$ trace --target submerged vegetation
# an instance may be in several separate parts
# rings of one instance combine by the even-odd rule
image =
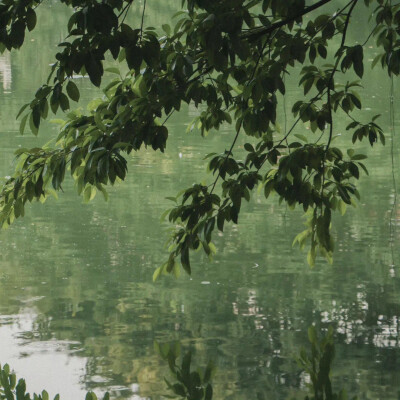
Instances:
[[[313,266],[319,253],[331,262],[334,248],[331,227],[332,211],[342,212],[360,198],[356,183],[362,173],[368,173],[364,160],[366,156],[358,151],[358,144],[365,139],[372,146],[379,141],[385,143],[385,134],[377,122],[379,115],[360,118],[363,98],[359,91],[366,66],[380,65],[392,77],[400,74],[399,5],[383,0],[318,1],[292,0],[283,2],[271,0],[183,0],[175,16],[174,25],[162,24],[162,32],[146,25],[146,0],[137,25],[129,24],[127,18],[133,0],[62,0],[74,10],[68,22],[68,36],[59,46],[48,80],[35,93],[34,99],[20,109],[22,134],[27,124],[36,136],[43,120],[60,109],[67,114],[54,145],[16,150],[18,161],[15,172],[5,183],[0,194],[0,224],[5,227],[24,214],[26,204],[34,200],[44,201],[50,192],[61,190],[67,171],[74,178],[79,193],[88,201],[101,191],[107,199],[106,186],[125,179],[127,172],[127,155],[143,146],[164,152],[169,134],[167,120],[185,104],[194,104],[200,112],[188,129],[198,129],[203,136],[230,123],[233,137],[222,154],[207,154],[208,166],[214,177],[209,184],[195,184],[172,199],[177,203],[166,215],[175,228],[170,241],[168,260],[154,272],[154,279],[165,272],[178,275],[181,267],[191,273],[190,252],[200,248],[210,257],[217,251],[212,241],[214,231],[223,231],[226,222],[238,223],[242,202],[248,201],[256,188],[263,189],[266,199],[273,193],[290,207],[300,206],[307,214],[307,228],[295,237],[294,244],[308,248],[308,263]],[[27,31],[32,31],[37,23],[36,9],[42,2],[35,0],[20,2],[10,0],[0,3],[0,51],[18,49],[23,45]],[[103,87],[104,97],[90,103],[87,113],[72,111],[70,101],[79,102],[80,92],[74,81],[76,74],[88,75],[93,85],[101,87],[105,71],[116,76]],[[285,77],[298,75],[305,94],[292,102],[293,124],[284,130],[278,108],[286,93]],[[366,8],[372,18],[365,35],[356,43],[350,43],[348,36],[355,10]],[[345,149],[333,146],[335,135],[335,118],[347,119],[348,143]],[[364,50],[373,36],[381,53],[371,62],[364,60]],[[106,55],[130,69],[123,75],[118,67],[104,68]],[[243,152],[235,153],[239,136],[247,136]]]

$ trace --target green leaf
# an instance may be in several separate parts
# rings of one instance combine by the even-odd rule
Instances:
[[[172,389],[176,395],[177,394],[179,396],[187,398],[186,397],[186,391],[183,385],[178,383],[177,383],[173,385],[172,384]]]
[[[168,24],[164,24],[163,23],[162,28],[167,35],[170,36],[171,34],[171,28]]]
[[[380,114],[378,114],[376,115],[372,118],[373,123],[374,122],[382,115]]]
[[[128,66],[131,69],[137,70],[139,69],[141,65],[143,60],[143,56],[141,48],[137,46],[130,46],[125,49],[126,54],[126,58]]]
[[[75,83],[71,80],[69,80],[67,84],[66,89],[68,95],[73,101],[78,102],[80,97],[80,93],[78,88]]]
[[[188,247],[184,247],[181,253],[181,261],[183,269],[190,275],[191,275],[191,269],[189,257],[189,251]]]
[[[63,93],[61,93],[59,99],[59,103],[61,108],[64,112],[70,109],[70,106],[68,97]]]
[[[314,326],[310,326],[308,329],[308,336],[310,343],[315,344],[319,341],[318,340],[316,330]]]
[[[382,61],[382,56],[384,56],[384,54],[380,54],[378,55],[374,58],[372,63],[371,64],[371,68],[372,70],[381,59]]]
[[[343,186],[339,185],[337,186],[339,194],[343,201],[347,204],[351,204],[351,200],[349,195],[345,187]]]
[[[362,107],[361,101],[353,94],[350,94],[351,101],[352,101],[355,106],[359,109],[363,108]]]
[[[306,136],[301,134],[295,134],[294,136],[296,137],[302,141],[305,141],[303,142],[308,143],[308,140]]]
[[[246,151],[250,152],[254,152],[255,151],[253,146],[249,143],[245,143],[244,147]]]
[[[35,127],[37,129],[39,128],[41,120],[41,116],[40,109],[38,105],[37,105],[33,108],[32,113],[32,120]]]
[[[359,162],[358,161],[358,165],[363,169],[367,176],[369,175],[369,173],[366,167],[363,163]]]
[[[175,262],[172,272],[176,279],[178,279],[179,278],[181,274],[181,270],[177,262],[176,264]]]
[[[340,199],[338,204],[339,210],[342,216],[346,213],[347,206],[345,202],[341,200]]]
[[[25,134],[24,133],[25,128],[27,120],[29,116],[29,114],[26,114],[22,119],[20,123],[20,125],[19,130],[21,135]]]
[[[11,42],[13,48],[17,48],[21,47],[24,41],[25,37],[25,23],[20,19],[19,19],[12,23],[9,38]]]
[[[363,47],[360,45],[354,46],[354,50],[352,54],[353,66],[356,73],[361,79],[364,73],[363,54]]]
[[[307,257],[307,261],[310,267],[314,267],[315,265],[315,261],[316,257],[315,248],[311,248],[308,253]]]
[[[154,283],[158,278],[159,278],[162,272],[162,267],[158,267],[154,272],[152,278]]]
[[[31,103],[26,103],[28,104],[23,105],[20,109],[16,117],[17,120],[19,117],[23,112],[30,104]]]
[[[359,170],[355,163],[350,163],[349,166],[349,170],[352,175],[357,179],[359,179]]]
[[[95,393],[91,391],[87,393],[85,399],[86,400],[97,400],[97,397]]]
[[[10,388],[13,389],[15,388],[16,382],[16,376],[13,372],[13,374],[11,374],[9,378],[10,380]]]
[[[223,232],[225,220],[225,217],[224,212],[220,211],[217,216],[217,226],[219,231]]]
[[[363,154],[356,154],[351,157],[353,161],[354,160],[362,160],[367,158],[367,156]]]
[[[20,378],[16,387],[16,400],[26,400],[25,397],[26,387],[25,380]]]
[[[36,13],[35,12],[32,8],[28,8],[27,11],[26,18],[26,22],[28,30],[31,31],[35,28],[37,21]]]
[[[86,59],[85,64],[85,68],[89,76],[90,80],[96,87],[100,87],[103,71],[103,69],[101,61],[97,59],[92,55]]]
[[[29,120],[29,125],[32,132],[36,137],[38,133],[38,126],[36,126],[34,121],[33,112],[31,114],[27,114],[30,115]],[[39,122],[40,124],[40,120],[39,118]],[[39,115],[40,117],[40,114]]]
[[[108,72],[118,75],[120,75],[121,74],[119,69],[115,67],[108,67],[110,68],[105,68],[105,71]]]
[[[183,358],[182,363],[182,370],[184,374],[188,374],[190,373],[191,357],[191,351],[187,352]]]

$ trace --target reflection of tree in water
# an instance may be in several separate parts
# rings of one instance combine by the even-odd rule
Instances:
[[[51,299],[41,299],[37,308],[46,316],[47,324],[41,316],[32,329],[41,330],[40,336],[32,335],[32,340],[47,340],[51,336],[59,340],[80,342],[80,355],[89,357],[85,379],[90,387],[123,386],[128,388],[134,383],[139,383],[141,395],[146,396],[164,392],[164,384],[158,379],[167,373],[166,367],[153,351],[153,339],[164,340],[181,339],[185,347],[194,347],[200,360],[215,359],[219,370],[214,385],[216,392],[225,393],[221,398],[256,398],[258,391],[268,398],[275,393],[286,393],[287,385],[297,387],[301,381],[297,370],[291,363],[291,358],[306,341],[305,330],[311,322],[323,327],[333,323],[338,331],[339,349],[337,376],[344,380],[352,372],[360,371],[359,387],[367,388],[373,370],[379,367],[387,380],[394,379],[397,353],[389,339],[398,326],[394,322],[400,314],[398,298],[387,298],[383,293],[391,293],[396,288],[374,284],[352,291],[351,286],[343,288],[344,281],[333,272],[326,274],[271,274],[256,288],[250,280],[244,288],[224,285],[202,294],[187,282],[188,289],[173,290],[174,283],[161,288],[146,282],[126,282],[122,284],[115,280],[102,285],[92,277],[92,283],[97,289],[86,294],[82,285],[78,300],[66,297],[67,287],[57,287]],[[363,366],[354,363],[354,354],[363,356]],[[337,287],[342,287],[347,294],[343,296],[337,296]],[[69,282],[71,286],[78,287],[80,277]],[[378,359],[383,360],[381,367],[374,365]],[[112,280],[112,274],[105,274],[104,278]],[[302,290],[313,286],[313,291]]]
[[[8,92],[11,90],[12,78],[11,61],[11,57],[9,52],[5,52],[4,54],[0,56],[0,81],[2,85],[3,89],[4,92]]]

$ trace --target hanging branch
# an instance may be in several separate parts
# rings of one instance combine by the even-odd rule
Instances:
[[[142,15],[141,19],[140,34],[140,38],[142,41],[143,34],[144,20],[146,8],[146,0],[144,0],[143,7]]]
[[[329,121],[330,126],[328,142],[325,151],[325,155],[329,148],[332,140],[333,134],[333,121],[331,101],[331,90],[334,89],[334,76],[337,71],[339,63],[343,54],[347,33],[351,15],[358,1],[359,0],[354,0],[347,15],[343,31],[341,43],[339,48],[337,52],[337,58],[333,69],[331,73],[330,78],[327,85],[328,90],[327,95],[327,103],[329,111],[329,116],[330,123]]]
[[[319,8],[332,1],[333,0],[320,0],[315,4],[306,8],[300,13],[292,17],[280,21],[275,23],[268,27],[260,27],[254,28],[248,31],[242,35],[242,37],[251,40],[255,40],[259,38],[264,35],[269,34],[282,27],[294,22],[305,15]]]

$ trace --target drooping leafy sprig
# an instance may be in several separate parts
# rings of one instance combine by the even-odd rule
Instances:
[[[164,24],[161,32],[145,25],[145,6],[138,27],[126,23],[133,1],[113,0],[96,1],[64,0],[65,5],[75,8],[68,22],[68,37],[61,44],[47,82],[38,89],[33,100],[21,108],[21,133],[28,123],[32,132],[36,135],[44,118],[60,109],[66,112],[70,109],[70,100],[78,102],[81,94],[74,82],[74,74],[87,74],[94,86],[101,86],[105,70],[103,64],[107,53],[130,69],[124,76],[114,67],[107,71],[115,76],[103,89],[104,97],[90,103],[87,113],[67,112],[54,148],[19,149],[16,154],[18,161],[15,172],[5,183],[0,194],[0,224],[6,226],[24,214],[25,204],[34,200],[45,200],[49,193],[60,190],[67,172],[73,176],[79,192],[88,202],[99,190],[106,196],[106,186],[125,179],[127,171],[127,155],[144,147],[163,152],[168,144],[168,118],[185,104],[193,104],[200,109],[190,128],[197,127],[203,136],[225,124],[231,124],[233,138],[223,153],[208,155],[208,167],[214,177],[208,185],[197,184],[177,195],[175,207],[168,212],[168,219],[177,228],[171,237],[168,260],[154,272],[154,279],[165,272],[179,274],[180,267],[191,273],[190,254],[201,246],[210,257],[216,250],[212,240],[214,230],[223,231],[226,222],[238,223],[243,200],[249,201],[253,190],[262,185],[266,199],[274,193],[291,207],[300,205],[308,215],[307,228],[293,240],[302,247],[309,244],[308,263],[313,266],[318,252],[331,261],[334,245],[330,230],[332,211],[344,212],[359,196],[355,183],[367,169],[363,162],[365,156],[356,151],[356,144],[366,138],[372,146],[379,140],[384,143],[385,137],[374,116],[371,120],[359,120],[354,112],[362,108],[362,98],[356,90],[362,83],[347,78],[355,75],[361,80],[365,71],[364,47],[373,35],[381,52],[372,64],[380,64],[391,76],[400,74],[400,7],[383,0],[350,0],[345,2],[292,0],[183,0],[172,25]],[[23,44],[26,30],[34,30],[39,2],[7,0],[0,3],[0,50],[18,48]],[[279,105],[286,92],[285,76],[298,74],[305,95],[293,102],[294,124],[285,131],[280,128]],[[363,43],[350,43],[348,36],[356,10],[369,7],[375,22]],[[352,144],[345,151],[332,145],[335,132],[335,118],[347,118]],[[243,154],[237,155],[237,142],[247,136]]]

